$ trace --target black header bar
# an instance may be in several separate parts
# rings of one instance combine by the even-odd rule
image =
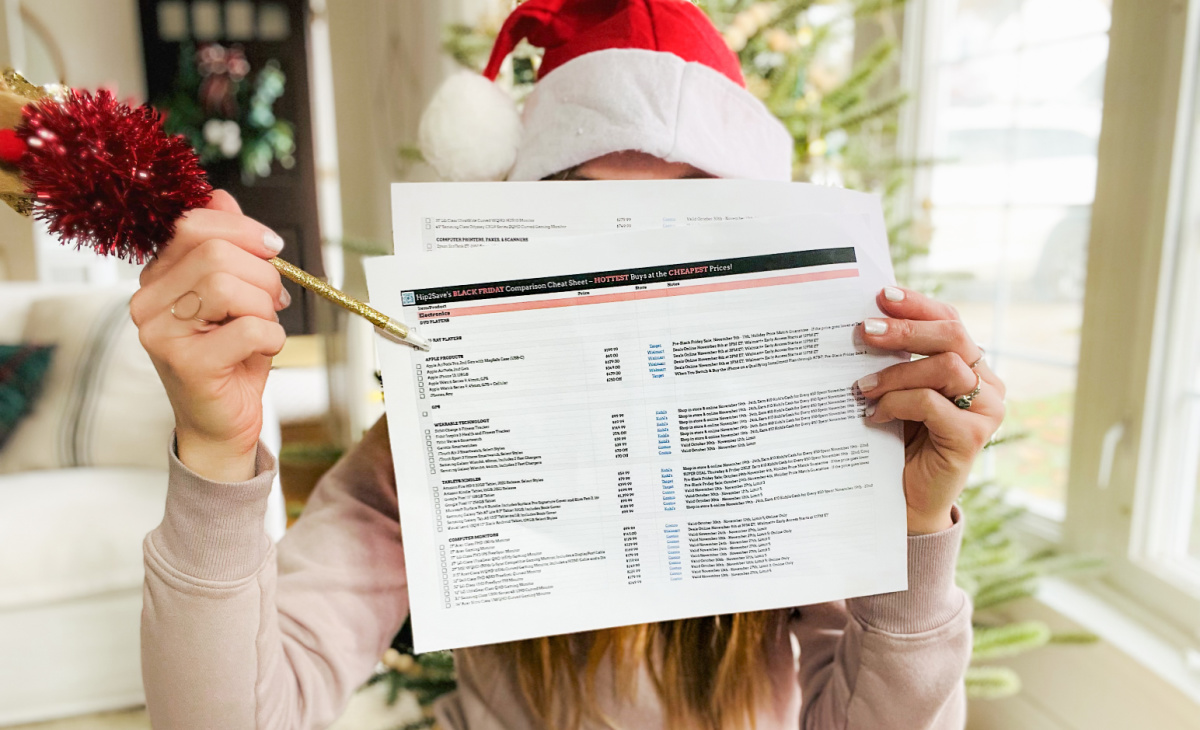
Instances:
[[[472,301],[616,287],[625,287],[646,283],[656,283],[797,269],[827,265],[856,263],[856,256],[853,247],[843,247],[660,266],[553,277],[483,283],[463,286],[435,288],[401,292],[404,306]]]

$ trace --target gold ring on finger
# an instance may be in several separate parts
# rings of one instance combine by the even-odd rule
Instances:
[[[979,348],[979,356],[974,363],[971,363],[971,370],[977,369],[975,368],[979,366],[979,363],[983,363],[983,359],[988,355],[988,351],[981,346],[977,345],[975,346]]]
[[[211,323],[207,320],[203,319],[198,316],[203,304],[203,300],[197,292],[193,291],[188,291],[177,299],[170,309],[172,315],[181,321],[194,320],[206,325]],[[194,297],[195,303],[193,307],[191,301]]]
[[[986,355],[986,350],[981,346],[977,346],[980,352],[979,356],[969,367],[974,370],[983,362]]]
[[[977,372],[975,373],[977,380],[974,389],[968,394],[958,396],[952,399],[955,405],[960,409],[967,410],[971,408],[974,398],[980,394],[982,386],[982,376]]]

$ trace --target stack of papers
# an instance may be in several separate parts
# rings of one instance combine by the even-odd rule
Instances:
[[[400,184],[393,187],[395,255],[367,262],[372,305],[417,327],[433,347],[427,354],[380,337],[378,344],[396,472],[416,651],[447,649],[654,621],[788,607],[906,589],[906,529],[900,425],[868,425],[855,380],[902,360],[896,354],[870,351],[857,336],[864,317],[880,316],[874,295],[894,282],[878,198],[848,191],[800,184],[700,180],[659,182],[550,182],[482,184]]]

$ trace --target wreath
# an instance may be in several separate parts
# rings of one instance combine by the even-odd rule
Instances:
[[[287,170],[295,165],[295,136],[293,123],[277,117],[273,107],[285,92],[286,77],[277,60],[270,60],[255,74],[241,46],[210,43],[197,47],[189,43],[182,46],[179,68],[171,96],[157,106],[164,112],[164,127],[169,133],[183,135],[196,151],[203,166],[238,159],[243,182],[250,186],[256,179],[270,177],[275,162]]]

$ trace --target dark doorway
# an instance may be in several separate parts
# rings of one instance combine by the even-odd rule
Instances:
[[[168,127],[187,135],[201,152],[213,186],[228,190],[238,201],[246,214],[275,229],[287,242],[282,257],[316,276],[324,276],[319,226],[308,69],[308,0],[139,0],[149,100],[169,114]],[[288,334],[310,334],[316,330],[315,296],[285,280],[294,304],[280,316]]]

